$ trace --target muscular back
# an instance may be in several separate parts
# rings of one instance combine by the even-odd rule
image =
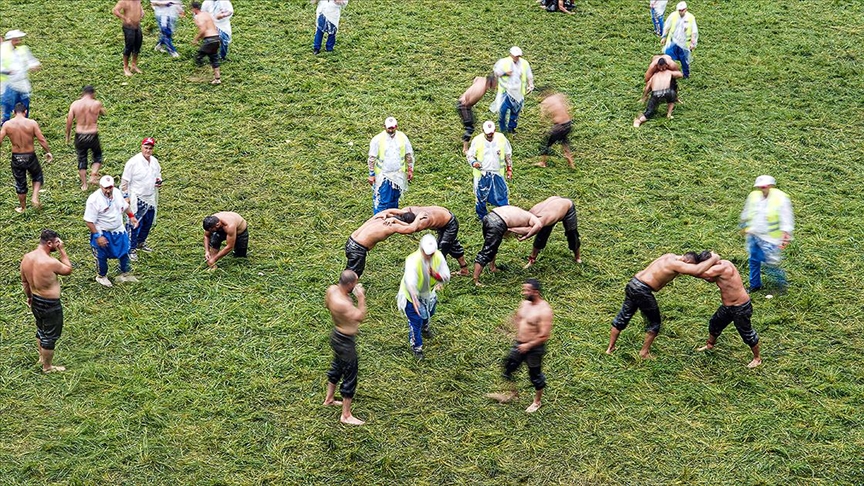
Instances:
[[[57,276],[57,272],[62,264],[54,258],[47,255],[42,251],[38,249],[26,254],[22,260],[20,267],[22,278],[26,280],[32,293],[47,299],[56,299],[60,297],[60,285]]]
[[[70,113],[76,121],[76,133],[98,133],[98,125],[97,127],[98,118],[103,112],[103,106],[101,102],[91,98],[85,97],[73,102],[70,108]]]
[[[459,99],[462,104],[468,106],[474,106],[484,95],[487,91],[486,77],[475,77],[472,84],[463,94]]]
[[[418,226],[418,231],[421,231],[425,229],[440,229],[447,225],[450,221],[452,215],[448,209],[440,206],[412,206],[403,208],[403,211],[410,211],[416,215],[425,214],[429,216],[422,224]]]
[[[553,124],[562,124],[571,121],[567,100],[562,94],[558,93],[547,97],[541,102],[541,110],[544,115],[550,118]]]
[[[750,298],[745,289],[739,272],[733,263],[727,260],[721,260],[701,275],[705,280],[714,281],[720,290],[723,305],[730,306],[740,305],[746,303]]]
[[[347,335],[355,335],[362,319],[362,315],[358,318],[356,309],[351,298],[348,295],[344,294],[338,285],[331,285],[328,289],[326,294],[325,301],[326,306],[329,310],[336,329],[341,333]]]
[[[529,211],[540,219],[543,226],[549,226],[562,220],[572,206],[572,201],[568,199],[557,196],[552,196],[532,207]]]
[[[41,133],[37,123],[32,120],[17,116],[3,124],[2,132],[9,138],[12,144],[12,151],[15,153],[27,153],[34,152],[34,138]]]
[[[241,233],[247,229],[247,223],[244,218],[235,212],[224,211],[212,215],[216,217],[224,224],[223,231],[227,234],[232,234],[236,235]]]
[[[218,33],[215,23],[211,14],[203,11],[201,11],[194,15],[194,21],[200,32],[203,37],[209,37],[216,36]]]

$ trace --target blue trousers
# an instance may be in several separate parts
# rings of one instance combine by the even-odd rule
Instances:
[[[395,209],[399,207],[398,205],[401,194],[401,190],[394,186],[392,182],[388,180],[384,180],[380,185],[377,190],[373,186],[373,215],[387,209]]]
[[[505,133],[509,131],[515,131],[517,126],[518,118],[522,108],[524,101],[517,103],[511,99],[512,98],[505,93],[503,101],[499,109],[499,126],[500,132]],[[510,113],[509,124],[506,119],[508,110]]]
[[[176,17],[171,16],[167,17],[157,17],[156,21],[160,29],[160,37],[157,43],[157,46],[162,45],[167,49],[169,53],[175,53],[176,49],[173,43],[173,34],[176,24]]]
[[[481,221],[488,214],[487,203],[496,206],[502,206],[509,205],[509,191],[505,180],[500,174],[494,173],[485,173],[478,181],[475,190],[476,201],[475,210],[478,217]]]
[[[772,244],[753,235],[747,235],[747,245],[749,256],[749,277],[751,289],[754,288],[762,287],[761,273],[761,269],[763,262],[765,265],[766,274],[772,277],[780,288],[785,288],[787,285],[786,272],[779,266],[782,259],[781,251],[778,245]]]
[[[7,86],[2,94],[2,98],[0,98],[0,103],[2,103],[2,120],[0,120],[0,124],[4,123],[9,120],[12,116],[15,105],[18,103],[24,104],[26,110],[25,115],[29,115],[30,94],[17,91]]]
[[[313,44],[313,50],[320,51],[324,35],[328,34],[326,45],[326,51],[332,51],[335,46],[337,29],[331,22],[327,21],[324,15],[319,15],[317,21],[317,26]]]
[[[231,42],[231,36],[225,32],[217,29],[219,34],[220,42],[219,56],[220,60],[225,60],[227,56],[228,52],[228,46]]]
[[[138,228],[133,228],[127,223],[127,229],[129,235],[131,250],[133,251],[140,246],[143,246],[150,232],[155,219],[156,209],[140,200],[138,200],[138,207],[134,215],[139,222]]]
[[[663,14],[661,14],[654,8],[650,9],[655,34],[662,35],[664,27],[664,21]]]
[[[437,299],[431,299],[427,301],[420,299],[420,314],[417,314],[410,299],[407,304],[405,310],[409,325],[409,342],[413,350],[418,351],[422,350],[423,341],[422,338],[422,331],[428,328],[431,317],[434,315],[437,302]]]
[[[684,78],[689,78],[690,52],[673,43],[666,49],[665,54],[670,56],[674,60],[681,62],[681,68]]]
[[[102,235],[108,240],[108,245],[105,247],[98,246],[96,235],[91,234],[91,246],[97,265],[97,272],[100,277],[106,276],[108,271],[108,265],[107,260],[110,258],[118,258],[121,273],[127,273],[131,271],[130,262],[128,254],[129,250],[129,239],[126,233],[113,233],[107,232]]]

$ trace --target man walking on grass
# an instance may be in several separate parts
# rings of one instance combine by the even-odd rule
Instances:
[[[714,349],[718,338],[729,323],[734,322],[736,329],[744,342],[751,348],[753,359],[746,367],[754,368],[763,363],[760,354],[759,336],[750,324],[753,310],[750,297],[744,288],[740,274],[734,264],[727,260],[721,260],[699,276],[709,282],[714,282],[720,289],[722,304],[711,318],[708,327],[709,335],[706,345],[697,350],[702,351]]]
[[[129,227],[138,228],[138,221],[130,209],[121,192],[114,187],[114,178],[106,175],[100,179],[100,188],[88,197],[83,218],[90,232],[90,243],[97,265],[97,274],[96,281],[106,287],[113,287],[112,283],[107,276],[109,258],[118,259],[121,273],[116,279],[117,282],[138,282],[137,278],[131,275],[130,256],[130,240],[123,222],[123,213],[129,218]]]
[[[233,6],[231,0],[204,0],[201,6],[201,10],[210,14],[214,20],[220,40],[219,53],[219,60],[223,61],[227,60],[228,48],[232,41],[232,35],[231,18],[233,18],[234,12]]]
[[[34,139],[38,140],[44,151],[46,160],[51,163],[53,158],[46,140],[37,122],[26,117],[26,108],[24,104],[19,103],[14,107],[15,117],[3,124],[0,130],[0,144],[8,136],[12,144],[11,167],[20,207],[15,208],[16,212],[23,213],[26,209],[27,181],[27,174],[29,173],[33,187],[31,202],[34,208],[40,209],[39,192],[44,179],[41,166],[36,156],[34,146]]]
[[[92,152],[92,159],[91,172],[89,180],[89,184],[99,184],[99,172],[103,159],[101,146],[98,131],[98,117],[107,113],[101,101],[95,99],[95,89],[89,84],[82,89],[82,97],[71,104],[67,115],[65,132],[67,145],[69,143],[72,124],[76,120],[74,144],[77,155],[79,177],[82,191],[88,190],[87,166],[88,150]]]
[[[476,200],[475,209],[478,219],[482,220],[488,213],[487,205],[504,206],[509,205],[509,190],[505,177],[512,180],[512,148],[506,137],[501,133],[495,131],[495,124],[491,121],[485,121],[483,125],[483,135],[475,136],[466,154],[467,160],[472,167],[473,185]]]
[[[546,343],[551,335],[553,316],[553,312],[550,305],[542,297],[540,291],[540,282],[534,279],[528,279],[522,286],[522,292],[523,300],[513,318],[513,323],[516,333],[516,339],[510,351],[503,364],[504,371],[503,376],[511,385],[511,390],[506,393],[490,393],[485,396],[501,403],[508,403],[518,397],[517,392],[512,374],[525,362],[528,368],[529,379],[536,390],[532,404],[526,409],[527,414],[535,412],[541,407],[541,400],[546,384],[546,379],[542,371],[542,359],[546,351]]]
[[[123,64],[124,72],[125,76],[131,76],[135,73],[142,73],[137,64],[139,55],[143,41],[143,36],[141,28],[141,21],[144,15],[143,8],[141,4],[141,0],[119,0],[113,9],[112,14],[121,20],[124,37]]]
[[[39,247],[24,256],[20,265],[21,280],[24,292],[27,297],[27,304],[35,317],[37,328],[37,343],[40,363],[44,373],[60,372],[65,371],[65,367],[52,365],[56,342],[61,337],[63,325],[63,312],[60,297],[60,283],[56,275],[70,276],[73,269],[62,240],[56,232],[46,229],[41,232]],[[50,256],[53,251],[59,252],[59,260]]]
[[[677,4],[675,13],[670,14],[664,25],[661,41],[663,48],[663,53],[670,56],[675,60],[681,62],[681,68],[684,78],[689,78],[691,58],[698,42],[698,29],[694,15],[688,11],[687,3],[682,1]]]
[[[158,191],[162,184],[161,167],[153,152],[156,141],[151,137],[147,137],[142,140],[140,153],[127,160],[121,179],[121,188],[123,196],[140,224],[128,227],[130,240],[129,257],[132,261],[137,261],[137,249],[148,253],[153,250],[145,243],[155,221]]]
[[[404,274],[397,297],[397,304],[400,309],[407,317],[409,326],[409,342],[415,357],[423,360],[423,336],[429,337],[431,333],[430,326],[430,321],[435,312],[437,304],[436,290],[440,290],[445,282],[450,282],[450,272],[444,256],[438,249],[435,237],[428,233],[421,238],[419,249],[405,259],[405,269]]]
[[[560,93],[555,93],[548,90],[543,92],[543,99],[540,104],[541,112],[541,117],[549,119],[553,125],[546,137],[544,144],[541,148],[541,161],[535,165],[546,168],[548,155],[550,154],[552,145],[560,141],[564,155],[568,162],[570,168],[575,168],[570,148],[568,137],[572,128],[572,120],[569,113],[569,105],[565,96]]]
[[[332,285],[328,288],[325,299],[325,305],[330,313],[335,327],[331,334],[330,343],[334,356],[328,375],[327,392],[323,405],[328,406],[342,406],[340,422],[347,425],[362,425],[366,423],[352,415],[351,406],[356,389],[358,369],[358,360],[355,340],[359,325],[367,314],[365,292],[358,280],[358,276],[351,270],[343,270],[337,285]],[[335,399],[335,389],[341,379],[340,391],[342,398],[341,402]],[[352,294],[357,298],[356,308],[351,298]]]
[[[493,68],[494,73],[499,79],[497,96],[494,106],[499,115],[498,125],[501,133],[515,133],[519,115],[523,107],[525,96],[534,89],[534,76],[528,61],[522,58],[523,51],[517,46],[512,46],[509,52],[509,56],[498,60]],[[510,114],[509,123],[507,119],[508,110]]]
[[[211,14],[201,10],[201,4],[198,2],[192,2],[191,6],[194,16],[194,22],[198,30],[197,34],[192,43],[196,44],[200,41],[201,45],[195,57],[196,64],[201,65],[204,57],[207,56],[214,73],[214,79],[210,83],[216,85],[221,84],[220,61],[219,57],[220,39],[214,20]]]
[[[762,289],[761,269],[763,262],[766,266],[766,272],[773,277],[780,291],[785,291],[787,284],[786,273],[780,266],[782,259],[782,253],[792,240],[792,232],[794,228],[794,219],[791,202],[787,194],[775,187],[776,181],[771,175],[762,175],[757,178],[754,184],[755,189],[750,193],[740,216],[740,226],[745,234],[749,258],[749,275],[750,293],[756,292]]]
[[[688,252],[682,255],[668,253],[656,259],[647,267],[632,278],[625,288],[625,299],[621,309],[613,321],[610,333],[610,339],[606,354],[612,354],[619,335],[627,326],[637,310],[641,311],[646,320],[646,334],[639,356],[644,359],[651,359],[650,348],[660,329],[661,323],[661,317],[658,305],[653,293],[659,291],[679,275],[684,274],[699,277],[719,260],[719,256],[713,252],[703,251],[702,253]]]

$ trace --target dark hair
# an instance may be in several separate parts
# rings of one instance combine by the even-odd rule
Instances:
[[[541,284],[540,283],[537,279],[530,278],[525,281],[525,284],[529,285],[532,289],[538,292],[540,292],[541,288]]]
[[[194,0],[191,4],[191,8],[194,9],[199,9],[201,8],[201,4],[199,2],[195,1]]]
[[[339,285],[348,285],[353,283],[357,281],[359,277],[357,275],[353,270],[349,269],[345,269],[340,275],[339,282],[338,280]]]
[[[218,224],[220,220],[215,216],[210,215],[212,216],[208,216],[203,219],[203,228],[205,231],[209,231]]]
[[[399,220],[408,224],[409,224],[413,223],[416,218],[416,216],[413,212],[409,211],[405,211],[407,212],[401,214],[395,215],[393,217]]]
[[[658,59],[657,64],[659,66],[666,66],[667,64],[666,59],[662,57]]]
[[[95,92],[95,88],[91,85],[87,85],[82,88],[82,93],[89,94],[94,94]]]
[[[55,240],[56,239],[60,238],[59,234],[53,230],[47,229],[43,229],[40,236],[40,243],[44,244]]]
[[[497,84],[497,78],[494,73],[492,73],[486,76],[486,80],[487,86],[493,86]]]
[[[19,102],[15,104],[13,112],[17,113],[26,113],[27,109],[24,104]]]
[[[697,255],[697,263],[700,263],[709,260],[711,257],[711,253],[709,250],[705,250],[703,251]]]

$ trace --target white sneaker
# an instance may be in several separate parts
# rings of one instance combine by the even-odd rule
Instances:
[[[176,52],[172,52],[171,55],[172,58],[176,58],[180,57],[179,53],[175,51]]]
[[[138,259],[137,252],[133,251],[130,251],[128,254],[130,261],[138,261]]]
[[[138,282],[138,279],[134,276],[127,273],[124,273],[117,276],[115,280],[119,283],[132,282]]]
[[[167,52],[165,48],[160,44],[157,44],[154,48],[155,51],[164,53]]]
[[[97,276],[95,279],[98,283],[106,287],[113,287],[112,283],[107,276]]]

